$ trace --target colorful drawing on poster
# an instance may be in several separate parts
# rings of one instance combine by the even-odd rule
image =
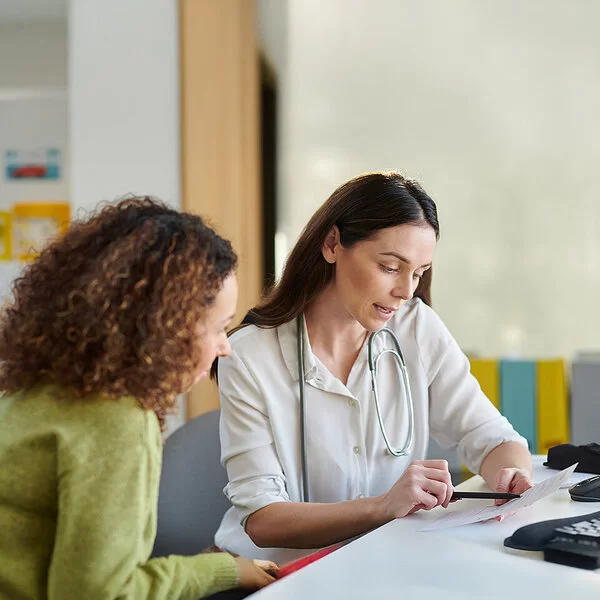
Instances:
[[[11,149],[5,151],[5,176],[7,180],[15,181],[22,180],[58,180],[62,177],[61,160],[61,151],[57,148],[39,148],[23,150]]]
[[[32,260],[46,243],[65,232],[68,226],[70,215],[70,203],[34,202],[29,203],[18,203],[13,206],[13,235],[14,239],[13,256],[19,260],[24,261]]]
[[[12,256],[12,214],[7,212],[0,212],[0,260],[11,260]]]

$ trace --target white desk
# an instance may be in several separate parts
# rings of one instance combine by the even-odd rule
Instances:
[[[506,549],[502,541],[519,527],[538,521],[600,511],[600,503],[572,502],[565,488],[500,522],[476,523],[460,527],[428,532],[417,532],[425,521],[436,518],[443,509],[417,513],[411,516],[391,522],[253,595],[256,600],[283,599],[287,600],[312,599],[410,599],[463,600],[467,598],[509,600],[565,600],[600,599],[600,570],[590,571],[544,562],[542,552],[523,552]],[[456,487],[462,490],[486,490],[481,477],[475,477]],[[467,501],[470,508],[481,500],[462,500],[450,506],[448,510],[459,510]]]

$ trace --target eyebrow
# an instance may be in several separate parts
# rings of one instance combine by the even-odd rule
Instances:
[[[409,260],[405,257],[395,252],[391,251],[392,252],[381,252],[380,255],[387,256],[391,256],[398,259],[406,264],[411,264]],[[423,265],[417,268],[427,268],[431,267],[431,263],[428,263]]]

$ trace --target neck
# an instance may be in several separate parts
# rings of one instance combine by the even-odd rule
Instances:
[[[368,331],[344,309],[333,287],[329,285],[307,308],[304,314],[309,338],[313,352],[318,356],[325,354],[333,357],[352,354],[355,356],[360,351]]]

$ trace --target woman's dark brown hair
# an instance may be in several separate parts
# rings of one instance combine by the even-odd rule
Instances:
[[[335,266],[323,259],[322,250],[326,237],[334,225],[339,228],[341,246],[348,248],[361,241],[368,240],[382,229],[407,224],[432,227],[439,238],[439,227],[436,204],[416,181],[408,179],[395,172],[377,172],[358,176],[341,185],[316,212],[305,227],[287,260],[280,280],[265,297],[260,304],[249,311],[239,327],[254,324],[262,328],[275,328],[296,318],[327,285],[334,276]],[[415,293],[425,304],[431,305],[432,268],[424,273]],[[215,377],[217,360],[210,373]]]
[[[52,384],[65,391],[64,396],[79,399],[100,394],[110,399],[129,395],[137,398],[141,406],[156,413],[162,426],[165,414],[173,408],[176,394],[182,392],[191,382],[199,357],[196,329],[207,307],[212,303],[224,280],[235,269],[237,258],[229,242],[221,238],[197,216],[176,211],[150,197],[133,197],[105,207],[89,219],[73,222],[64,236],[46,247],[13,284],[13,300],[0,314],[0,391],[11,392],[30,389],[40,384]]]
[[[334,225],[338,227],[342,246],[348,249],[358,242],[369,239],[381,229],[407,224],[432,227],[439,238],[439,228],[436,205],[416,181],[410,180],[395,172],[381,172],[362,175],[352,179],[338,188],[311,218],[289,256],[279,282],[258,306],[249,311],[243,322],[266,328],[276,327],[297,317],[326,286],[334,275],[335,265],[327,262],[322,255],[322,247],[327,235]],[[431,268],[424,275],[414,295],[431,305]]]

